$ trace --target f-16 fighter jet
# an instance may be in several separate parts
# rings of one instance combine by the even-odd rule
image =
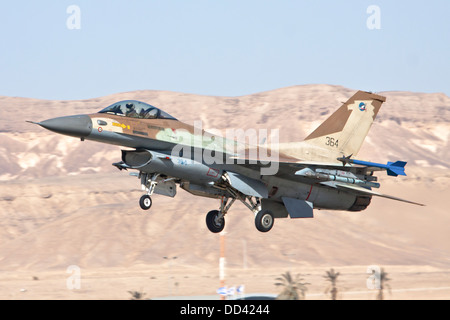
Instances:
[[[256,229],[267,233],[273,226],[276,218],[313,218],[313,209],[356,211],[365,210],[371,202],[373,196],[386,198],[421,205],[417,203],[382,194],[373,190],[380,187],[374,172],[385,171],[390,176],[405,175],[405,161],[395,161],[384,164],[364,161],[355,158],[386,97],[372,93],[358,91],[315,130],[301,142],[283,143],[270,148],[239,141],[208,132],[180,121],[162,110],[147,103],[132,100],[116,102],[95,114],[67,116],[42,121],[37,124],[49,130],[69,136],[132,148],[122,151],[121,161],[112,164],[120,170],[136,170],[135,175],[139,177],[144,193],[138,202],[143,210],[151,209],[153,194],[175,197],[178,187],[194,195],[218,199],[220,203],[217,210],[210,210],[206,216],[206,225],[211,232],[218,233],[224,229],[226,216],[234,202],[238,200],[254,213]]]

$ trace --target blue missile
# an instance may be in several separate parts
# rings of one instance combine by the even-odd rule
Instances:
[[[386,170],[388,175],[391,176],[397,176],[399,175],[406,176],[405,169],[405,165],[408,163],[404,161],[388,162],[386,163],[388,164],[383,164],[351,159],[348,157],[344,157],[342,158],[338,158],[338,160],[343,162],[345,165],[345,163],[349,163],[371,167],[377,168],[384,169]]]

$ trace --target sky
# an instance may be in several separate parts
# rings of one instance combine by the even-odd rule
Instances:
[[[0,95],[63,100],[88,99],[120,92],[139,90],[164,90],[215,96],[239,96],[296,85],[313,84],[328,84],[339,85],[352,89],[378,92],[385,91],[443,92],[450,95],[450,0],[413,1],[351,0],[342,1],[328,0],[257,0],[128,0],[72,0],[8,1],[0,0]]]

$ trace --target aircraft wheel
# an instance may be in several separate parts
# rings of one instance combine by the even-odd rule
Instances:
[[[218,214],[219,216],[219,211],[217,210],[211,210],[206,216],[206,224],[209,230],[214,233],[219,233],[224,229],[225,225],[225,221],[224,217],[223,217],[219,219]]]
[[[270,211],[266,210],[261,210],[256,214],[255,221],[255,225],[257,229],[261,232],[267,232],[271,230],[273,226],[274,222],[274,218],[272,213]]]
[[[143,195],[140,199],[139,203],[141,208],[144,210],[149,210],[152,205],[152,201],[150,196],[148,195]]]

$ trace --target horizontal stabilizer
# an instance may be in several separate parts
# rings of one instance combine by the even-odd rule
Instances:
[[[346,189],[348,191],[355,191],[357,194],[368,195],[376,196],[386,198],[393,200],[400,201],[416,205],[423,206],[425,205],[423,204],[422,204],[399,198],[392,196],[379,193],[365,188],[357,185],[353,185],[341,183],[337,183],[334,185],[338,188]]]

